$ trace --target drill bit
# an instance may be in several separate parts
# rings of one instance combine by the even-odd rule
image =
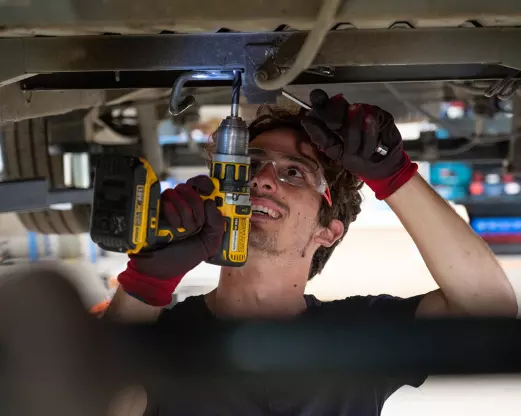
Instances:
[[[238,117],[239,111],[240,94],[241,84],[241,72],[235,69],[234,74],[233,84],[232,91],[231,117]]]

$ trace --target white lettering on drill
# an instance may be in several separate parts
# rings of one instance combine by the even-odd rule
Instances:
[[[236,230],[235,229],[232,233],[232,250],[230,251],[234,252],[237,251],[238,247],[238,231]]]
[[[136,198],[134,210],[133,238],[133,244],[139,244],[140,236],[142,228],[142,218],[143,204],[144,190],[144,186],[138,185],[136,189]]]
[[[233,252],[237,251],[238,247],[239,233],[238,234],[239,224],[239,219],[235,217],[234,221],[232,235],[232,244],[231,251]]]

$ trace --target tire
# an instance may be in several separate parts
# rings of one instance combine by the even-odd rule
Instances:
[[[50,135],[51,130],[48,118],[37,118],[39,119],[25,120],[17,123],[1,126],[2,147],[4,162],[5,179],[10,180],[27,179],[39,177],[46,177],[52,188],[64,188],[63,169],[63,159],[61,155],[53,156],[49,155],[48,148],[52,141]],[[76,234],[88,232],[90,223],[90,205],[75,205],[69,210],[54,210],[50,209],[41,211],[18,213],[19,218],[24,226],[29,231],[44,234]]]

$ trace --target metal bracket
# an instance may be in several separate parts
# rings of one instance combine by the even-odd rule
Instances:
[[[408,22],[406,21],[397,21],[399,22],[395,22],[388,28],[391,29],[414,29],[414,26]]]
[[[277,78],[286,67],[276,64],[274,58],[279,48],[283,42],[277,42],[277,44],[252,44],[246,45],[245,80],[244,93],[249,103],[255,104],[264,103],[276,103],[278,98],[283,90],[275,91],[268,91],[260,89],[254,81],[254,77],[255,73],[264,73],[267,78]],[[335,73],[335,68],[325,65],[320,65],[306,69],[305,73],[321,76],[329,78],[333,78]]]
[[[272,104],[276,103],[277,99],[281,92],[279,91],[266,91],[259,88],[256,84],[254,78],[254,74],[258,71],[263,71],[269,74],[278,74],[279,70],[272,59],[279,45],[272,43],[261,43],[257,44],[248,44],[245,48],[245,69],[243,85],[243,93],[246,99],[249,104],[263,104],[267,103]]]
[[[515,79],[519,77],[519,72],[516,73],[508,77],[498,81],[492,85],[485,91],[483,95],[488,98],[496,96],[499,100],[508,100],[512,98],[516,93],[521,86],[521,82],[517,79]]]

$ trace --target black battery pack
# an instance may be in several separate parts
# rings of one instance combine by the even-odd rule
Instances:
[[[94,193],[91,220],[90,235],[93,241],[103,249],[108,251],[125,252],[139,250],[141,244],[140,237],[140,227],[147,227],[148,200],[145,196],[147,181],[147,169],[139,158],[117,155],[105,155],[100,159],[95,172]]]

